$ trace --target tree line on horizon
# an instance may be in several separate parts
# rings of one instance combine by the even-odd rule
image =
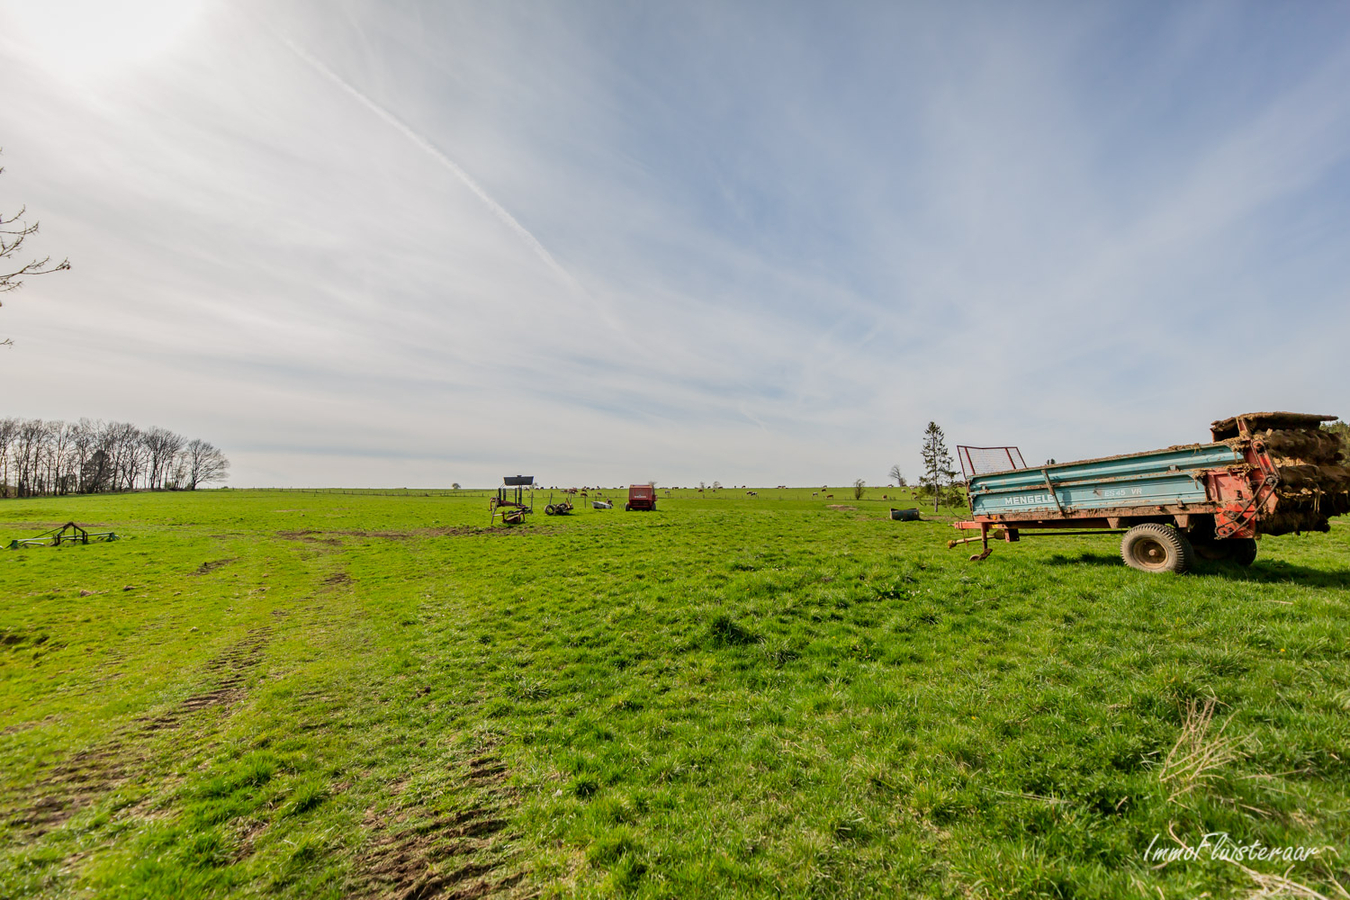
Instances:
[[[161,427],[142,429],[130,423],[83,419],[73,423],[53,420],[0,418],[0,497],[28,497],[140,490],[189,490],[226,478],[230,464],[222,451],[206,440],[190,439]]]

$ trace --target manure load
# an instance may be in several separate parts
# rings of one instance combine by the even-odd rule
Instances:
[[[1287,413],[1257,413],[1217,421],[1210,427],[1215,440],[1239,448],[1255,443],[1262,444],[1274,467],[1278,479],[1274,487],[1274,501],[1259,518],[1258,533],[1271,535],[1329,530],[1329,517],[1350,513],[1350,469],[1346,468],[1342,445],[1337,436],[1320,428],[1321,422],[1335,420],[1335,416],[1315,416]]]

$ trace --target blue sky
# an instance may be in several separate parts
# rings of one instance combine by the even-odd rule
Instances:
[[[119,418],[214,440],[231,457],[233,485],[494,485],[504,473],[533,472],[547,483],[883,483],[891,463],[917,477],[920,436],[929,419],[944,426],[950,444],[1020,444],[1027,459],[1091,457],[1205,438],[1210,419],[1262,408],[1347,414],[1350,248],[1350,7],[1339,3],[475,3],[126,0],[114,21],[87,0],[0,1],[0,61],[8,86],[0,117],[0,209],[26,204],[43,228],[32,249],[71,258],[72,271],[31,281],[0,308],[5,415]]]

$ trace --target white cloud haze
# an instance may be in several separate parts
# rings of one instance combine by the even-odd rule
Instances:
[[[933,418],[955,443],[1019,443],[1028,461],[1097,456],[1205,438],[1210,419],[1267,407],[1347,415],[1345,342],[1350,316],[1350,9],[1340,4],[916,4],[275,2],[204,0],[122,50],[92,41],[79,60],[36,33],[53,22],[0,0],[0,62],[8,82],[0,116],[0,210],[27,209],[43,225],[32,250],[72,260],[71,272],[31,280],[0,309],[3,416],[117,418],[210,439],[228,454],[234,485],[492,486],[506,473],[533,472],[546,483],[807,484],[882,483],[892,462],[917,476],[921,431]],[[80,20],[86,3],[45,3]]]

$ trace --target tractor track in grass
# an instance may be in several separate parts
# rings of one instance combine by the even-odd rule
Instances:
[[[351,880],[349,896],[406,900],[470,900],[518,897],[525,873],[515,866],[502,808],[508,794],[500,786],[508,774],[505,765],[487,748],[464,764],[463,793],[472,800],[456,812],[438,813],[414,802],[382,816],[373,808],[367,812],[366,827],[377,836],[366,853],[358,861],[357,870]],[[402,784],[395,789],[402,795]]]
[[[474,537],[478,536],[493,537],[531,535],[554,535],[549,529],[537,529],[526,526],[501,527],[446,526],[408,530],[320,529],[286,530],[276,532],[277,536],[284,539],[338,547],[344,546],[343,539],[365,539],[374,538],[390,540],[403,540],[433,537]]]
[[[178,728],[184,716],[194,712],[216,706],[231,706],[243,698],[247,692],[242,686],[250,674],[261,663],[271,630],[270,625],[251,630],[246,638],[232,646],[206,664],[205,669],[217,677],[214,684],[207,690],[191,696],[167,712],[153,718],[138,720],[144,723],[146,730],[153,731]]]
[[[251,630],[244,639],[232,645],[205,665],[205,671],[215,677],[208,689],[187,698],[168,711],[157,716],[135,719],[132,724],[99,743],[74,754],[35,782],[27,793],[38,797],[10,818],[10,824],[20,832],[23,839],[32,840],[60,827],[74,815],[124,785],[148,779],[154,774],[142,745],[157,732],[179,728],[186,715],[205,709],[232,706],[245,696],[244,681],[261,662],[271,629],[266,626]]]

